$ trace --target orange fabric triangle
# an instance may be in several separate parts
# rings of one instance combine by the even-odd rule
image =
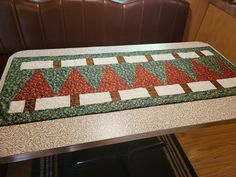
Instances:
[[[60,96],[73,95],[77,94],[90,93],[94,92],[93,88],[91,86],[85,79],[81,73],[75,68],[74,67],[72,71],[64,83],[58,95]]]
[[[224,75],[224,78],[227,78],[236,77],[236,73],[234,72],[225,65],[220,59],[216,59],[218,64],[219,64],[220,67]]]
[[[209,81],[218,79],[223,78],[215,72],[209,68],[208,68],[203,64],[199,63],[195,61],[192,61],[194,68],[195,71],[197,76],[197,81],[206,81],[210,80]]]
[[[35,72],[30,80],[28,80],[24,86],[20,91],[15,97],[14,100],[27,100],[40,98],[47,97],[53,97],[54,95],[54,94],[51,88],[48,83],[45,79],[40,70],[35,70]]]
[[[146,87],[144,88],[150,87],[162,85],[164,84],[155,76],[146,70],[139,64],[137,65],[136,66],[136,72],[134,84],[134,87]]]
[[[99,86],[97,90],[99,92],[114,92],[120,90],[130,89],[130,87],[116,72],[107,65],[104,72],[102,79]]]
[[[174,66],[170,63],[166,61],[165,63],[166,71],[167,83],[171,85],[172,84],[185,84],[190,82],[194,82],[194,79],[187,74],[185,72]]]

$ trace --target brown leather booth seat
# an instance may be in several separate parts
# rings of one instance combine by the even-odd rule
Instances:
[[[55,48],[112,45],[126,44],[149,43],[170,42],[181,41],[189,8],[189,4],[183,0],[0,0],[0,54],[11,54],[17,51],[27,49]]]

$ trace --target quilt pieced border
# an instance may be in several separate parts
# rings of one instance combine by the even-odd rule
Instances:
[[[9,69],[1,94],[1,99],[0,106],[1,110],[0,125],[7,125],[60,118],[71,117],[90,114],[103,113],[138,108],[161,105],[231,96],[236,94],[236,67],[210,47],[193,48],[128,52],[76,55],[33,57],[18,57],[14,58]]]

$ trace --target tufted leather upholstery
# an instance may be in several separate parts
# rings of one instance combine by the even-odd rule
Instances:
[[[17,51],[25,49],[57,48],[66,47],[96,46],[109,45],[168,42],[181,41],[188,12],[189,4],[183,0],[0,0],[0,54],[10,54]]]

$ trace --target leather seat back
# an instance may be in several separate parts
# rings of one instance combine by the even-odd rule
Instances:
[[[68,47],[96,46],[109,45],[149,43],[170,42],[181,41],[189,8],[189,4],[183,0],[13,0],[0,0],[0,54],[11,53],[25,49],[57,48]]]

